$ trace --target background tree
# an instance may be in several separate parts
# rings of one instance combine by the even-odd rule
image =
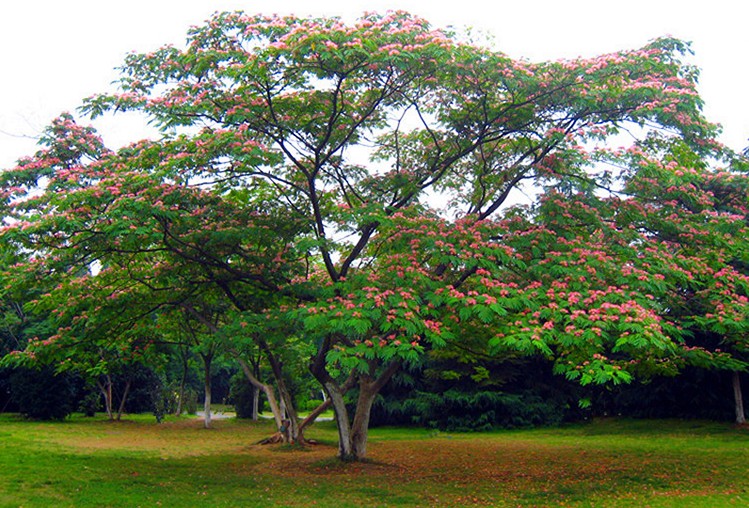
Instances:
[[[667,288],[667,293],[663,295],[667,316],[688,331],[685,340],[684,361],[705,368],[731,371],[737,424],[745,421],[739,374],[747,369],[746,356],[749,334],[749,281],[747,268],[748,214],[749,177],[741,169],[741,159],[728,159],[723,168],[711,169],[704,160],[678,141],[666,141],[654,137],[626,156],[630,164],[636,164],[639,169],[628,176],[626,191],[637,195],[623,210],[632,227],[639,228],[645,238],[641,249],[648,260],[647,269],[658,272]]]

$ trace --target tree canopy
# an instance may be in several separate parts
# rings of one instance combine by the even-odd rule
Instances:
[[[241,336],[263,340],[267,352],[279,351],[290,336],[314,346],[309,368],[330,397],[336,411],[342,459],[364,458],[370,407],[377,393],[400,367],[418,362],[424,352],[470,336],[484,341],[492,352],[540,355],[554,362],[556,372],[585,384],[629,382],[634,374],[673,368],[691,347],[702,356],[715,354],[689,343],[677,315],[685,300],[701,299],[693,321],[722,333],[738,348],[744,339],[746,296],[746,255],[735,238],[745,242],[746,197],[745,172],[711,169],[710,161],[729,161],[732,155],[713,139],[718,129],[704,119],[696,88],[698,71],[683,62],[689,45],[673,38],[656,39],[645,47],[586,59],[531,63],[464,41],[459,34],[433,28],[427,21],[403,12],[366,15],[350,25],[337,18],[298,18],[222,13],[190,31],[185,47],[166,46],[151,53],[127,56],[116,91],[87,98],[81,110],[92,117],[123,111],[138,111],[161,129],[160,137],[109,150],[95,132],[64,114],[50,126],[40,151],[3,174],[6,224],[1,238],[26,259],[8,268],[6,288],[55,283],[28,308],[51,313],[57,333],[34,342],[17,358],[48,353],[57,358],[76,346],[98,340],[128,347],[158,335],[155,316],[176,309],[201,309],[216,315],[213,329],[230,342]],[[514,206],[518,189],[532,194],[530,206]],[[357,388],[353,413],[343,396]]]

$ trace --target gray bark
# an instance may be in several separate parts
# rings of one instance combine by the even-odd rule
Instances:
[[[181,416],[183,409],[183,400],[185,395],[185,391],[188,369],[188,354],[186,348],[181,350],[182,362],[182,373],[180,381],[179,390],[176,407],[174,412],[175,416]]]
[[[345,405],[344,394],[336,383],[330,381],[323,383],[329,398],[334,408],[338,433],[338,455],[340,459],[345,461],[356,460],[352,447],[351,436],[351,427],[348,412]]]
[[[366,458],[368,437],[368,431],[372,405],[378,393],[397,371],[401,365],[397,362],[392,362],[377,377],[361,374],[356,377],[352,374],[343,386],[339,386],[325,371],[317,373],[326,391],[335,411],[337,428],[339,436],[338,457],[344,461],[358,461]],[[355,383],[359,386],[359,395],[352,421],[345,404],[344,395]],[[374,362],[370,369],[371,373],[377,369]]]
[[[259,418],[259,406],[260,388],[253,385],[253,395],[252,410],[252,414],[251,419],[256,422]]]
[[[741,385],[740,374],[738,371],[734,371],[732,380],[734,397],[735,406],[736,424],[742,424],[746,423],[745,411],[744,410],[743,399]]]
[[[204,372],[205,376],[204,385],[204,428],[209,429],[211,426],[211,390],[211,369],[212,357],[209,355],[203,355],[204,363]]]
[[[97,380],[97,385],[104,399],[105,405],[105,410],[109,419],[113,421],[113,413],[112,390],[112,385],[110,376],[106,375],[106,380],[103,384],[100,380]]]
[[[240,357],[236,357],[248,381],[255,387],[263,392],[268,400],[271,411],[274,417],[275,422],[278,429],[282,426],[283,417],[272,387],[263,383],[256,378],[249,365]]]

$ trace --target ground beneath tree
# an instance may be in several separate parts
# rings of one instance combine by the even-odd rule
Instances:
[[[261,460],[252,464],[235,465],[242,470],[236,472],[257,478],[272,472],[279,480],[286,479],[314,490],[332,485],[358,491],[388,491],[393,497],[410,496],[418,499],[418,506],[456,505],[503,506],[509,497],[534,506],[545,506],[547,500],[555,500],[553,505],[575,504],[587,499],[607,499],[606,506],[627,506],[627,499],[640,498],[643,492],[658,499],[671,500],[678,506],[680,499],[693,499],[720,493],[727,496],[743,495],[744,488],[720,479],[721,464],[690,448],[677,453],[651,453],[639,444],[629,443],[623,448],[609,445],[596,436],[584,436],[579,442],[564,440],[517,439],[510,434],[506,436],[472,434],[455,435],[435,433],[423,439],[374,438],[370,440],[367,461],[344,464],[335,458],[338,449],[330,442],[299,448],[283,445],[247,445],[241,452]],[[701,465],[699,474],[685,474],[685,462]]]
[[[198,418],[180,418],[157,425],[149,421],[100,422],[81,419],[63,424],[14,423],[15,428],[41,427],[30,435],[52,455],[62,450],[65,461],[78,455],[88,468],[96,457],[106,465],[105,469],[85,468],[79,471],[87,482],[90,474],[100,472],[97,482],[120,481],[117,492],[131,488],[132,476],[139,477],[138,494],[147,484],[154,499],[172,499],[171,506],[190,504],[176,501],[180,491],[196,486],[218,506],[369,506],[598,506],[615,507],[642,506],[746,506],[749,490],[746,454],[749,438],[745,428],[686,422],[600,422],[568,428],[488,433],[452,434],[416,429],[372,429],[367,462],[343,463],[336,459],[335,426],[329,423],[313,427],[310,437],[320,440],[316,446],[257,445],[258,440],[274,431],[273,422],[220,419],[207,430]],[[254,503],[240,503],[241,495]],[[112,462],[118,456],[128,460]]]

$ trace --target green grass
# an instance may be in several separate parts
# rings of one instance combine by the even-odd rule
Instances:
[[[200,419],[184,417],[157,426],[152,416],[133,416],[119,423],[76,416],[60,423],[29,422],[13,415],[0,415],[0,506],[128,506],[190,506],[196,504],[215,506],[563,506],[744,506],[749,504],[749,430],[725,424],[689,421],[598,420],[591,423],[560,428],[508,431],[477,434],[442,433],[420,429],[387,428],[371,430],[368,462],[345,465],[335,460],[335,426],[329,422],[317,423],[307,434],[322,444],[304,449],[285,446],[261,446],[254,443],[272,432],[272,423],[231,419],[214,421],[214,429],[204,430]]]

